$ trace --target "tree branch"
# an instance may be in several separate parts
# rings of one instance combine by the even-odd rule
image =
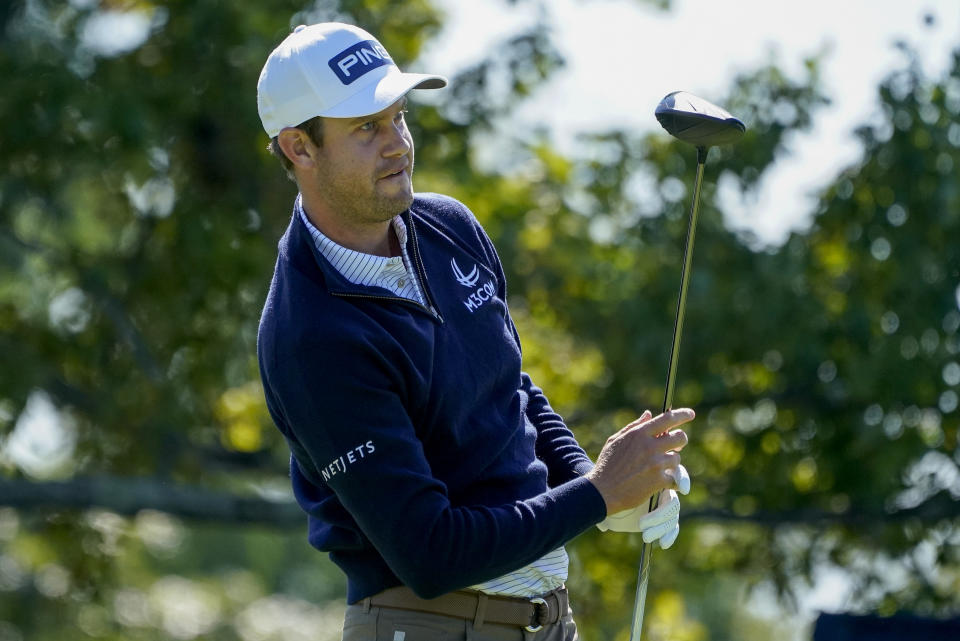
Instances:
[[[253,496],[244,496],[150,478],[95,477],[91,478],[79,478],[61,482],[33,482],[22,480],[0,480],[0,504],[28,511],[48,511],[95,508],[102,508],[124,515],[133,515],[142,510],[150,509],[193,520],[227,523],[262,524],[283,527],[304,527],[307,517],[295,502],[289,499],[270,500]]]
[[[681,511],[682,520],[727,521],[747,522],[770,527],[801,524],[822,526],[831,525],[842,525],[862,527],[875,526],[914,519],[927,523],[948,519],[960,518],[960,501],[953,500],[947,491],[942,491],[915,507],[892,511],[851,509],[837,513],[811,509],[776,511],[757,511],[741,515],[727,510],[707,508]]]

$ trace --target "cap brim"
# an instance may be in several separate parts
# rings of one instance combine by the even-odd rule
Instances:
[[[413,89],[438,89],[447,86],[447,80],[442,76],[436,75],[413,73],[395,72],[386,74],[378,81],[370,84],[343,101],[318,114],[323,117],[340,118],[360,117],[377,113],[387,108]]]

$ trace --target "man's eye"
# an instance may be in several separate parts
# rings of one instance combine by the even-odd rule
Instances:
[[[362,124],[359,128],[362,131],[373,131],[376,126],[376,121],[369,121]]]

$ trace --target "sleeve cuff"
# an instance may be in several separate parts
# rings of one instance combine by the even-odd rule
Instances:
[[[565,497],[571,502],[570,507],[576,515],[581,515],[583,519],[581,523],[580,531],[584,531],[590,527],[604,520],[607,515],[606,503],[599,491],[588,478],[580,476],[551,491]]]
[[[596,465],[588,459],[583,461],[576,464],[573,468],[577,476],[584,476],[588,473],[593,470]]]

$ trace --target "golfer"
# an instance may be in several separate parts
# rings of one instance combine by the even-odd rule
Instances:
[[[414,145],[405,120],[408,91],[441,88],[447,84],[442,76],[402,73],[383,46],[368,32],[347,24],[329,23],[298,27],[269,55],[258,81],[258,109],[273,152],[300,189],[283,238],[259,329],[258,356],[268,409],[291,449],[291,479],[296,498],[309,517],[308,542],[329,555],[348,577],[344,641],[444,639],[569,641],[578,638],[565,587],[569,561],[563,545],[590,527],[642,533],[668,547],[677,536],[679,504],[675,490],[688,491],[689,479],[677,453],[688,440],[680,425],[693,419],[693,411],[683,408],[653,418],[648,411],[608,439],[595,465],[522,367],[520,342],[508,309],[504,272],[493,244],[468,208],[448,196],[413,192]],[[661,508],[647,516],[647,501],[658,490],[669,490]]]

